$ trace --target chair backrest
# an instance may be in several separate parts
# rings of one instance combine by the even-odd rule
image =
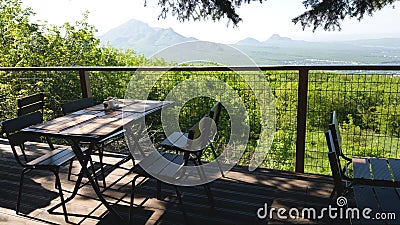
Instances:
[[[343,155],[342,150],[342,141],[340,132],[339,128],[339,124],[336,111],[332,111],[334,112],[331,112],[331,123],[329,124],[329,128],[332,134],[335,147],[338,156],[342,156]]]
[[[12,119],[4,121],[2,125],[2,129],[8,139],[12,149],[14,155],[18,163],[24,166],[24,164],[20,161],[18,153],[16,147],[20,147],[20,149],[25,159],[26,159],[24,148],[24,142],[29,141],[36,140],[37,138],[26,133],[22,133],[19,131],[32,125],[38,124],[43,122],[43,115],[39,112],[34,112],[29,114],[28,114]]]
[[[18,116],[22,116],[33,112],[39,111],[42,113],[43,113],[44,101],[44,95],[43,93],[39,93],[37,94],[36,94],[28,96],[21,98],[20,97],[17,101],[18,108],[17,111]]]
[[[210,110],[209,115],[210,118],[212,118],[215,124],[215,127],[211,126],[211,132],[214,136],[211,137],[211,140],[214,140],[216,133],[217,135],[217,130],[220,116],[222,108],[222,104],[221,102],[217,102]]]
[[[78,111],[83,109],[94,105],[94,101],[93,98],[83,98],[81,99],[65,103],[62,106],[62,110],[64,114],[68,114],[73,112]]]
[[[345,188],[345,187],[342,181],[343,181],[343,175],[340,164],[335,147],[332,134],[330,130],[329,130],[325,132],[326,139],[329,151],[328,154],[329,161],[332,174],[334,180],[334,184],[336,189],[336,192],[340,195],[344,192]]]
[[[213,119],[216,125],[218,125],[220,114],[221,114],[222,104],[221,102],[217,102],[210,110],[209,117]]]
[[[202,119],[189,129],[188,134],[188,139],[194,141],[189,144],[192,144],[192,146],[188,146],[189,148],[198,149],[205,149],[209,144],[213,135],[211,129],[212,120],[209,116],[205,115]]]

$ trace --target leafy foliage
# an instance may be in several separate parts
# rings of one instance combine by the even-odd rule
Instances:
[[[188,0],[159,0],[157,5],[161,6],[161,11],[160,18],[166,18],[167,14],[170,13],[174,16],[176,16],[179,21],[185,21],[193,19],[193,20],[210,19],[214,21],[219,20],[226,17],[230,21],[236,26],[242,19],[236,12],[236,8],[241,6],[242,2],[249,3],[255,0],[211,0],[196,1]],[[264,0],[259,0],[260,3]]]
[[[31,22],[30,18],[36,14],[29,8],[22,8],[22,0],[2,0],[0,4],[0,67],[30,67],[63,66],[132,66],[157,64],[163,65],[163,60],[157,60],[150,62],[143,56],[137,56],[133,50],[127,50],[121,51],[110,46],[100,45],[100,41],[95,37],[96,29],[87,22],[88,14],[84,14],[82,20],[74,23],[68,23],[58,26]],[[14,108],[17,98],[39,92],[45,92],[46,110],[45,114],[49,119],[60,114],[60,104],[64,101],[80,98],[80,84],[77,72],[37,72],[22,72],[24,73],[1,72],[0,94],[4,95],[1,113],[1,118],[9,118],[16,114]],[[110,75],[97,79],[92,79],[94,91],[109,96],[117,96],[122,90],[118,93],[112,88],[103,86],[107,84],[120,82],[124,85],[121,75]],[[95,96],[99,103],[105,96]],[[130,78],[129,74],[123,75]]]
[[[351,18],[356,17],[359,21],[366,15],[370,15],[388,5],[392,5],[397,0],[304,0],[303,3],[305,7],[310,9],[298,16],[292,19],[295,24],[300,23],[303,28],[312,27],[314,32],[318,27],[322,27],[325,30],[330,30],[341,29],[340,22],[348,16]],[[253,0],[205,0],[201,1],[183,0],[159,0],[158,4],[161,8],[160,18],[165,18],[169,12],[180,21],[208,19],[215,21],[219,20],[225,17],[236,26],[242,19],[236,10],[243,2],[248,3],[255,1]],[[263,0],[259,0],[262,4]]]
[[[398,146],[400,146],[400,77],[396,74],[376,75],[364,74],[342,74],[316,71],[309,74],[306,144],[306,172],[329,173],[326,153],[326,145],[323,133],[328,123],[329,111],[337,110],[343,136],[344,152],[349,155],[384,157],[399,157]],[[34,13],[29,9],[22,9],[20,0],[2,0],[0,4],[0,42],[0,67],[33,66],[111,66],[168,65],[162,60],[150,61],[143,56],[137,56],[133,50],[120,51],[109,46],[102,46],[94,36],[96,29],[87,23],[87,13],[82,20],[73,24],[67,23],[61,26],[32,23],[29,19]],[[15,116],[16,98],[39,92],[45,93],[45,120],[61,115],[60,104],[66,101],[80,98],[80,85],[77,71],[20,71],[16,72],[0,72],[0,121]],[[275,98],[277,124],[275,138],[263,166],[278,169],[293,171],[295,163],[296,121],[298,90],[298,73],[291,71],[265,71],[264,75],[268,81]],[[253,92],[243,78],[232,72],[167,72],[157,81],[155,72],[147,72],[148,79],[136,85],[151,85],[149,99],[164,100],[170,91],[179,83],[192,78],[209,77],[222,81],[235,90],[246,107],[250,125],[250,140],[240,163],[247,164],[260,138],[261,128],[261,113]],[[98,103],[108,96],[124,97],[127,86],[134,75],[128,72],[102,72],[91,72],[90,77],[93,96]],[[200,97],[188,101],[181,110],[179,120],[182,130],[186,130],[205,114],[215,102],[212,98]],[[230,134],[230,117],[227,112],[222,111],[219,132],[218,151],[223,151]],[[157,120],[161,117],[157,115],[149,120],[155,130],[162,129]],[[206,84],[221,91],[215,99],[227,94],[213,82]],[[212,155],[206,154],[207,159],[213,159]]]
[[[372,16],[374,12],[380,10],[386,6],[394,4],[395,0],[304,0],[303,3],[305,7],[310,9],[292,20],[295,24],[300,23],[304,30],[307,27],[313,27],[313,32],[319,27],[323,27],[324,30],[329,30],[341,29],[340,22],[348,16],[351,18],[355,17],[359,20],[363,19],[364,15],[368,15]]]

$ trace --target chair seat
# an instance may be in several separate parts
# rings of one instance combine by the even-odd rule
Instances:
[[[179,179],[179,173],[184,164],[184,159],[183,155],[179,154],[170,153],[164,152],[158,152],[154,151],[149,155],[147,156],[137,164],[133,167],[133,172],[143,176],[150,177],[154,177],[150,173],[157,176],[158,178],[162,177],[169,178],[174,178]]]
[[[177,148],[182,149],[180,148],[184,148],[187,144],[187,141],[188,133],[176,132],[174,132],[170,135],[160,143],[161,146],[169,150],[174,150]]]
[[[72,149],[66,148],[59,148],[54,150],[53,150],[44,155],[41,156],[27,163],[27,165],[32,166],[60,166],[65,163],[72,159],[75,155]]]
[[[194,153],[202,151],[205,148],[197,139],[192,141],[191,145],[190,143],[190,149],[188,146],[188,133],[177,132],[173,132],[173,133],[163,140],[160,144],[164,149],[190,152]]]

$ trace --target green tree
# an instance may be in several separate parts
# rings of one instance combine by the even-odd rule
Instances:
[[[341,29],[340,22],[347,17],[352,18],[356,18],[359,20],[363,19],[364,15],[368,15],[372,16],[374,12],[378,11],[382,9],[386,6],[394,4],[396,0],[304,0],[303,3],[305,7],[310,9],[305,12],[292,20],[296,25],[299,21],[304,30],[307,27],[313,27],[313,32],[319,27],[323,27],[324,30],[330,30]]]
[[[295,24],[300,23],[303,29],[312,26],[314,32],[319,26],[326,30],[331,30],[340,29],[340,22],[346,18],[347,16],[351,18],[354,17],[361,20],[365,14],[370,15],[388,5],[393,5],[396,0],[304,0],[303,3],[308,10],[299,16],[292,19]],[[201,1],[181,0],[159,0],[158,4],[161,8],[161,13],[159,17],[165,18],[169,12],[180,21],[208,19],[215,21],[226,18],[236,26],[242,19],[236,11],[236,9],[242,5],[242,3],[250,3],[256,1],[256,0],[205,0]],[[263,3],[263,0],[257,0],[259,2]]]
[[[41,30],[41,26],[35,23],[31,23],[29,20],[30,16],[34,15],[33,11],[29,8],[25,9],[21,7],[21,1],[17,0],[4,0],[0,2],[0,40],[1,44],[0,53],[0,66],[6,67],[11,66],[20,66],[37,65],[41,59],[46,44],[42,43],[46,41]]]
[[[83,19],[74,23],[66,23],[60,26],[51,25],[44,23],[33,22],[32,18],[35,14],[31,9],[22,7],[22,0],[1,0],[0,5],[0,67],[30,67],[63,66],[135,66],[152,63],[143,56],[137,56],[133,50],[127,50],[121,51],[113,47],[101,44],[99,39],[95,38],[96,28],[87,22],[88,13],[83,15]],[[2,104],[1,120],[12,117],[15,113],[15,101],[19,97],[39,92],[44,92],[46,97],[46,110],[45,115],[52,117],[60,113],[60,105],[63,101],[75,99],[80,97],[80,86],[78,74],[74,72],[37,72],[0,72],[0,95],[5,95]],[[131,77],[131,73],[113,74],[105,73],[100,74],[92,73],[92,89],[96,100],[100,101],[106,96],[123,96],[124,90],[113,88],[111,84],[125,88]],[[161,65],[163,61],[155,61]]]

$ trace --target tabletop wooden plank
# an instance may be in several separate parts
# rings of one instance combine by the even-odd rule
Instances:
[[[116,101],[120,108],[121,106],[121,108],[132,104],[133,104],[139,100],[129,99],[117,99]],[[103,104],[100,104],[96,105],[86,108],[86,110],[91,111],[105,111],[104,105]]]
[[[124,123],[132,120],[131,115],[133,113],[124,113],[120,111],[112,111],[110,112],[98,112],[95,114],[90,115],[82,114],[78,116],[69,115],[62,117],[64,119],[55,121],[61,123],[58,127],[57,122],[50,125],[45,124],[41,129],[58,132],[65,134],[93,135],[98,136],[104,136],[117,130],[124,125]],[[67,120],[70,119],[70,121]]]
[[[135,112],[145,112],[159,107],[163,106],[164,103],[159,101],[141,100],[138,100],[133,104],[127,105],[121,108],[122,111]]]
[[[117,111],[122,111],[133,112],[142,113],[162,106],[167,103],[167,104],[170,102],[166,102],[151,100],[142,100],[124,99],[120,99],[122,100],[117,100],[117,102],[119,106],[115,109],[112,110]],[[92,111],[113,111],[111,110],[105,110],[103,104],[99,104],[88,108],[85,110]]]
[[[352,160],[353,166],[353,170],[354,170],[353,174],[355,178],[370,179],[372,178],[370,172],[370,166],[368,158],[353,158]]]
[[[367,219],[362,216],[362,210],[366,208],[370,208],[372,210],[370,214],[368,215],[374,215],[379,212],[380,212],[379,205],[377,200],[372,186],[360,185],[354,185],[353,188],[355,201],[360,212],[360,216],[359,219],[361,224],[376,224],[376,221],[375,221],[371,219]]]
[[[103,118],[105,117],[101,117],[99,118],[95,118],[88,123],[72,127],[68,129],[62,131],[61,133],[68,134],[75,134],[100,136],[104,136],[109,134],[120,128],[122,126],[117,122],[121,119],[115,117],[111,117]]]
[[[81,110],[78,111],[74,112],[73,112],[67,115],[74,115],[76,116],[85,114],[86,115],[92,115],[100,113],[99,111],[96,111],[85,109]]]
[[[80,116],[70,114],[69,115],[63,116],[42,124],[39,124],[32,127],[33,128],[48,130],[53,131],[60,131],[62,130],[76,125],[90,120],[96,117],[96,115],[78,115]]]
[[[400,224],[400,217],[399,219],[400,213],[400,207],[399,202],[400,200],[395,188],[391,187],[374,187],[376,194],[378,202],[379,201],[381,208],[382,212],[387,214],[388,213],[395,213],[395,214],[397,218],[395,219],[377,220],[382,223],[382,225],[385,220],[387,225],[388,224]]]
[[[393,180],[389,170],[387,160],[382,158],[370,158],[370,161],[372,172],[374,179],[381,180],[386,180],[391,181]]]
[[[138,106],[147,110],[143,112],[135,112],[120,110],[112,110],[108,111],[102,110],[96,110],[94,109],[103,107],[102,104],[72,113],[55,119],[48,122],[27,128],[25,131],[36,133],[49,134],[59,137],[60,136],[68,136],[93,138],[97,139],[108,135],[122,128],[127,124],[154,112],[168,105],[174,104],[172,102],[168,102],[148,100],[142,100],[122,99],[120,101],[123,106],[127,106],[139,104]]]
[[[396,181],[400,181],[400,160],[398,159],[389,158],[388,161],[390,165],[390,167],[392,171],[393,176],[395,180]]]

